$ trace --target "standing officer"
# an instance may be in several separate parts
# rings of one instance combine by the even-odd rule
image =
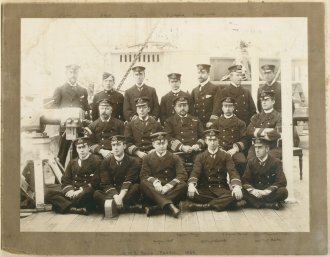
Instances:
[[[274,109],[280,113],[281,113],[281,84],[277,81],[275,79],[275,65],[267,64],[268,65],[263,65],[261,68],[263,73],[263,77],[266,82],[263,86],[258,88],[257,97],[257,106],[259,113],[262,112],[261,99],[260,101],[261,94],[264,90],[269,91],[273,91],[275,95],[275,100]]]
[[[106,99],[104,99],[99,102],[99,109],[100,117],[89,125],[85,130],[86,130],[92,142],[91,151],[93,153],[101,155],[105,159],[111,156],[111,144],[110,137],[119,134],[124,135],[124,122],[113,117],[112,116],[112,107],[110,101]]]
[[[107,72],[104,72],[103,75],[102,85],[104,90],[101,91],[94,95],[93,99],[92,110],[92,120],[94,121],[99,118],[98,104],[101,100],[105,99],[109,100],[112,106],[112,116],[120,120],[124,120],[123,113],[123,106],[124,98],[122,94],[116,91],[114,87],[115,81],[115,77],[111,74]]]
[[[136,66],[132,68],[134,79],[135,77],[136,84],[130,88],[125,91],[124,104],[124,117],[126,121],[130,121],[133,119],[137,118],[136,110],[135,105],[135,98],[148,97],[149,99],[150,114],[156,121],[159,116],[159,103],[155,88],[148,86],[143,83],[145,76],[145,67],[141,66]]]
[[[168,211],[176,218],[180,215],[180,210],[174,205],[185,198],[187,187],[186,183],[187,175],[181,160],[178,156],[167,151],[168,141],[166,137],[168,135],[164,132],[158,132],[152,135],[153,146],[156,150],[149,154],[143,159],[140,177],[141,182],[140,187],[141,192],[146,198],[149,201],[158,205],[151,207],[146,207],[147,216],[150,216],[155,210],[159,209]]]
[[[248,143],[248,139],[246,133],[246,126],[244,122],[235,116],[234,112],[235,108],[235,100],[230,97],[226,97],[221,100],[222,106],[222,110],[223,114],[212,124],[211,128],[219,130],[219,144],[221,148],[230,154],[235,164],[235,166],[241,177],[244,172],[246,164],[246,157],[242,151],[247,147]]]
[[[177,97],[173,99],[174,108],[176,113],[165,121],[164,127],[169,136],[170,144],[170,149],[175,152],[182,152],[185,154],[182,156],[185,163],[192,163],[197,153],[203,150],[204,146],[203,133],[203,127],[202,123],[198,119],[198,118],[188,114],[189,108],[189,102],[188,97],[181,97],[177,96]]]
[[[94,205],[93,196],[94,191],[98,186],[100,159],[96,156],[89,153],[89,140],[86,138],[78,138],[75,143],[79,157],[71,160],[66,168],[65,172],[61,179],[62,189],[61,191],[56,191],[52,190],[47,192],[45,198],[45,202],[53,204],[53,209],[58,213],[71,213],[84,215],[88,215],[89,211],[95,207]]]
[[[74,64],[66,66],[66,73],[67,81],[61,86],[56,88],[53,95],[53,105],[55,108],[78,107],[82,109],[85,113],[86,117],[89,118],[89,113],[88,94],[86,89],[77,84],[78,73],[80,66]],[[59,148],[58,157],[61,164],[65,167],[66,158],[70,147],[71,141],[66,139],[64,134],[62,133],[59,144]],[[72,153],[77,156],[75,151]]]
[[[203,124],[204,127],[208,127],[211,125],[210,120],[214,103],[215,95],[217,91],[217,86],[213,85],[210,81],[209,74],[211,65],[207,64],[197,64],[198,74],[198,79],[200,84],[195,88],[194,88],[192,92],[192,96],[194,104],[194,113],[199,119]]]
[[[282,159],[282,152],[281,147],[278,146],[278,139],[282,137],[280,133],[281,129],[281,114],[273,108],[275,101],[274,91],[267,90],[262,92],[260,98],[262,106],[262,112],[254,115],[251,119],[251,122],[247,128],[247,135],[254,138],[261,137],[271,142],[269,144],[270,150],[270,154],[279,159]],[[254,146],[251,146],[248,152],[247,160],[249,160],[255,157],[255,151]]]
[[[239,201],[243,198],[241,182],[239,175],[236,170],[230,154],[220,149],[219,148],[219,131],[212,129],[204,131],[205,137],[205,141],[208,147],[205,151],[197,156],[195,161],[193,170],[188,181],[188,197],[192,199],[195,203],[189,204],[188,208],[192,211],[209,210],[223,211],[226,208],[234,207],[235,208],[240,207],[246,203],[243,201]],[[232,193],[227,182],[227,173],[229,174],[230,180],[233,187]]]
[[[175,114],[174,106],[173,103],[173,99],[179,96],[180,97],[185,97],[188,99],[189,103],[189,113],[192,114],[193,106],[193,102],[191,96],[187,93],[183,91],[180,89],[181,83],[181,74],[177,73],[170,73],[172,74],[168,74],[168,80],[172,90],[161,98],[160,107],[160,120],[163,125],[165,121],[165,120],[171,116]]]
[[[138,116],[136,119],[134,119],[127,123],[125,130],[125,136],[127,140],[128,152],[131,155],[135,155],[142,159],[147,153],[153,149],[151,138],[151,134],[158,132],[162,130],[162,126],[153,117],[149,116],[150,109],[149,102],[149,97],[142,97],[135,99],[135,103]]]
[[[287,183],[285,175],[283,171],[282,164],[280,160],[269,155],[269,141],[258,137],[255,141],[254,145],[256,156],[255,158],[249,160],[243,178],[243,187],[244,199],[252,206],[256,208],[264,208],[279,209],[283,207],[281,202],[285,200],[288,196],[288,192],[286,188]]]
[[[136,212],[134,211],[145,212],[141,205],[135,205],[140,197],[138,181],[140,166],[137,160],[124,153],[126,146],[125,136],[117,135],[111,138],[111,143],[113,155],[109,158],[103,161],[100,168],[100,184],[101,190],[95,191],[94,196],[95,201],[100,208],[105,212],[105,217],[114,217],[118,215],[118,210],[121,212]]]
[[[256,113],[256,108],[249,90],[245,89],[241,86],[242,74],[242,65],[233,65],[228,68],[230,75],[230,85],[223,89],[219,89],[216,95],[213,108],[212,117],[212,121],[221,116],[222,105],[221,100],[225,97],[232,97],[235,101],[235,115],[240,119],[245,122],[246,125],[248,125],[252,116]]]

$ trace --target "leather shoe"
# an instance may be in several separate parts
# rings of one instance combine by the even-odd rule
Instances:
[[[247,203],[245,200],[240,200],[236,202],[236,207],[239,208],[239,209],[244,207]]]
[[[158,213],[161,213],[162,211],[162,210],[159,206],[155,205],[157,206],[146,206],[145,208],[145,212],[147,216],[148,217],[149,217]]]
[[[168,203],[168,208],[170,212],[173,217],[178,218],[179,214],[180,214],[180,210],[172,203],[170,203],[169,205]]]
[[[72,207],[69,209],[69,213],[81,215],[83,215],[87,216],[88,214],[88,212],[86,208],[80,208]]]
[[[200,204],[190,203],[188,207],[190,211],[197,211],[210,210],[213,208],[208,204]]]
[[[281,204],[281,206],[276,202],[274,203],[266,203],[265,202],[264,207],[270,209],[279,210],[282,206]]]
[[[123,212],[130,213],[145,213],[145,209],[141,204],[135,204],[137,205],[124,206],[123,211]]]

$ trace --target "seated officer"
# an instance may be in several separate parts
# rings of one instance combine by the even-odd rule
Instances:
[[[282,152],[281,147],[278,146],[278,141],[281,137],[280,130],[281,132],[281,114],[274,109],[273,107],[275,103],[274,92],[265,90],[261,94],[262,112],[254,115],[251,119],[251,121],[247,128],[247,135],[254,138],[261,137],[266,140],[270,141],[270,154],[279,159],[282,159]],[[254,146],[251,146],[248,152],[247,160],[249,160],[255,157],[255,153]]]
[[[113,156],[103,161],[100,168],[100,190],[95,191],[94,196],[95,201],[100,209],[105,211],[105,217],[114,217],[118,215],[118,210],[121,212],[139,212],[143,211],[142,206],[134,205],[138,201],[140,197],[138,181],[140,165],[137,160],[124,153],[126,146],[125,136],[118,135],[111,138],[111,143]]]
[[[124,135],[124,122],[113,117],[112,116],[112,107],[110,101],[106,99],[104,99],[99,102],[99,109],[100,117],[89,125],[86,129],[88,135],[92,142],[91,151],[93,153],[101,155],[105,159],[110,157],[111,153],[111,146],[110,137],[119,134]]]
[[[236,170],[230,154],[224,151],[219,148],[219,138],[218,140],[219,131],[212,129],[204,131],[206,144],[208,148],[202,153],[197,156],[195,161],[193,170],[188,181],[188,196],[194,203],[189,204],[188,207],[191,211],[210,210],[222,211],[226,208],[235,208],[243,206],[247,202],[241,201],[243,197],[241,182],[238,172]],[[231,192],[227,181],[227,173],[229,174],[230,180],[233,189]]]
[[[181,74],[177,73],[170,73],[172,74],[168,74],[168,80],[172,90],[161,98],[160,107],[160,120],[162,124],[166,121],[166,119],[170,117],[175,114],[173,99],[179,96],[180,97],[187,97],[188,100],[189,110],[188,112],[191,114],[193,110],[193,104],[192,97],[188,93],[183,91],[180,89],[181,83]]]
[[[235,164],[237,170],[242,177],[245,169],[246,163],[246,158],[243,152],[242,152],[248,144],[248,140],[246,134],[246,127],[245,123],[241,120],[234,114],[235,104],[235,100],[230,97],[226,97],[221,100],[222,106],[222,110],[223,114],[212,124],[211,128],[219,130],[219,143],[221,148],[226,151],[230,154]]]
[[[283,171],[282,164],[280,160],[269,155],[269,141],[258,137],[255,141],[254,145],[256,157],[249,160],[247,164],[246,170],[242,179],[243,181],[243,188],[244,198],[248,203],[250,205],[256,208],[267,208],[278,209],[282,207],[282,202],[287,198],[288,194],[286,187],[287,183],[285,175]]]
[[[197,117],[188,114],[189,108],[189,102],[188,98],[184,96],[179,98],[179,96],[173,99],[174,108],[176,113],[165,121],[164,127],[167,134],[168,132],[170,143],[170,149],[175,152],[179,152],[180,151],[184,153],[183,158],[186,163],[192,163],[194,158],[197,153],[201,151],[204,147],[203,132],[203,125]]]
[[[155,151],[145,156],[142,163],[142,167],[140,177],[141,182],[140,187],[141,192],[148,202],[154,203],[158,206],[146,207],[147,216],[149,216],[157,210],[164,210],[169,211],[171,215],[177,218],[181,211],[174,205],[185,198],[187,187],[186,183],[187,175],[182,162],[180,158],[174,154],[167,151],[168,141],[166,137],[168,135],[164,132],[159,132],[152,135],[152,143]]]
[[[102,78],[102,85],[104,90],[101,91],[95,94],[93,98],[92,111],[92,119],[93,121],[99,118],[99,111],[98,104],[101,100],[105,99],[109,100],[112,106],[112,116],[117,119],[122,120],[124,119],[123,114],[123,108],[124,96],[120,93],[116,91],[114,87],[115,81],[115,77],[111,74],[107,72],[104,72]]]
[[[162,130],[162,126],[153,117],[149,116],[150,109],[149,104],[149,97],[143,97],[135,99],[136,110],[139,117],[129,122],[128,123],[125,129],[125,136],[127,140],[128,154],[137,156],[142,159],[149,151],[153,149],[151,140],[150,136],[151,134]]]
[[[99,158],[95,155],[89,153],[89,140],[86,138],[80,138],[75,141],[78,157],[70,161],[61,180],[62,191],[55,191],[51,190],[46,193],[45,200],[46,203],[51,203],[56,213],[72,213],[76,214],[87,215],[90,210],[94,208],[93,194],[98,184],[98,178],[100,162]]]

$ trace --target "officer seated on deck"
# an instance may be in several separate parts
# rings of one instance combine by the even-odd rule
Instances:
[[[192,164],[194,160],[196,155],[204,149],[205,144],[203,139],[203,125],[197,117],[188,114],[189,108],[189,99],[185,96],[180,97],[178,96],[173,99],[174,107],[176,114],[167,119],[164,124],[165,130],[168,134],[170,142],[169,146],[172,151],[182,153],[178,156],[180,156],[186,164],[187,171],[189,174],[192,168]],[[187,167],[189,163],[191,167]]]
[[[282,162],[278,159],[268,154],[270,151],[269,141],[258,137],[255,141],[254,146],[256,157],[248,161],[247,166],[242,179],[244,188],[243,190],[244,198],[252,207],[259,208],[264,208],[279,209],[283,207],[282,202],[288,197],[288,192],[286,188],[287,184],[286,178],[282,166]]]
[[[109,158],[103,161],[100,168],[100,184],[101,190],[95,191],[94,198],[99,208],[105,212],[105,217],[110,218],[117,216],[119,212],[144,212],[142,206],[136,204],[140,198],[139,187],[138,182],[140,166],[138,161],[134,158],[124,153],[126,146],[125,136],[117,135],[111,138],[111,143],[113,155]]]
[[[224,151],[219,148],[219,141],[218,137],[219,131],[214,129],[210,129],[205,131],[204,130],[205,137],[205,141],[208,147],[205,151],[197,156],[194,165],[193,170],[188,181],[188,196],[194,203],[189,204],[188,207],[190,211],[194,211],[211,210],[222,211],[228,208],[230,209],[234,208],[235,209],[243,206],[247,203],[242,199],[243,197],[240,176],[236,170],[230,154]],[[229,174],[230,180],[233,190],[230,191],[227,179],[227,173]]]
[[[89,140],[86,138],[80,138],[75,141],[78,157],[70,161],[61,179],[62,187],[61,191],[52,190],[46,193],[45,202],[52,204],[55,212],[64,214],[65,213],[71,213],[75,214],[88,215],[90,210],[94,209],[95,205],[93,199],[94,190],[98,187],[98,179],[100,160],[97,156],[90,153],[89,150]]]
[[[187,178],[187,174],[184,168],[182,160],[176,155],[167,151],[168,141],[166,137],[168,135],[164,132],[159,132],[152,135],[153,147],[156,148],[154,152],[150,153],[143,158],[142,167],[140,174],[140,181],[141,179],[140,189],[147,202],[152,205],[146,207],[146,213],[148,217],[158,211],[168,211],[173,217],[177,218],[181,212],[175,205],[185,198],[187,187],[186,182]]]

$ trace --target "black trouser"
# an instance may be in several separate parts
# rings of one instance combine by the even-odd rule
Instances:
[[[124,205],[128,206],[133,205],[139,201],[140,195],[139,184],[135,184],[131,185],[123,199],[123,205]],[[104,204],[106,200],[113,199],[114,195],[121,193],[116,190],[116,192],[114,191],[113,190],[107,193],[101,190],[96,190],[94,193],[94,199],[97,205],[100,209],[100,210],[104,211]]]
[[[255,208],[261,208],[263,207],[265,203],[274,203],[278,202],[283,201],[288,197],[288,192],[286,188],[285,187],[281,187],[279,188],[268,195],[262,198],[258,198],[248,192],[247,190],[243,189],[242,189],[244,197],[244,198],[248,203],[251,206]]]
[[[142,181],[140,185],[140,189],[145,199],[148,203],[152,204],[156,203],[157,205],[163,209],[165,205],[169,204],[174,203],[176,204],[185,199],[187,192],[187,184],[184,182],[179,182],[181,183],[175,185],[175,187],[170,190],[167,194],[163,195],[160,192],[156,191],[152,183],[148,181],[144,180],[145,181]]]
[[[195,193],[193,199],[192,197],[192,201],[203,204],[207,204],[207,203],[217,211],[222,211],[226,209],[227,208],[233,208],[236,201],[237,201],[235,197],[233,196],[232,195],[230,190],[225,188],[218,188],[214,194],[211,190],[204,189],[206,190],[199,190],[197,187],[199,194]]]
[[[89,210],[93,209],[95,206],[93,199],[93,195],[94,191],[95,190],[90,187],[84,189],[82,193],[75,198],[71,199],[65,196],[62,191],[49,190],[46,194],[45,197],[45,202],[48,203],[52,204],[53,206],[54,211],[58,213],[64,213],[68,211],[70,207],[75,207],[80,208],[84,207],[88,209]]]
[[[66,138],[65,134],[62,133],[60,136],[59,144],[59,148],[58,157],[61,164],[65,169],[65,166],[66,160],[70,147],[72,141],[70,140],[66,140]],[[72,159],[77,157],[78,155],[75,147],[73,143],[72,145]]]

